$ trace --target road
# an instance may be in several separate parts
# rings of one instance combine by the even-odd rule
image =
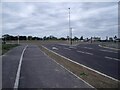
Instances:
[[[23,46],[19,46],[11,50],[2,57],[2,87],[5,88],[15,88],[13,87],[20,88],[90,88],[93,87],[84,81],[78,78],[65,69],[55,62],[50,58],[43,53],[38,46],[34,45],[30,45],[26,46],[27,45],[21,45]]]
[[[98,44],[81,44],[76,46],[72,46],[63,44],[51,44],[47,45],[44,45],[44,46],[53,51],[74,61],[84,65],[91,68],[104,74],[113,78],[120,80],[120,59],[118,53],[119,55],[120,51],[118,51],[106,48],[99,47]]]

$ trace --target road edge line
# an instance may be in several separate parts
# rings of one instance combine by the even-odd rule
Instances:
[[[98,71],[84,65],[74,61],[70,59],[59,54],[49,49],[42,45],[42,47],[55,54],[61,57],[66,59],[67,60],[72,62],[76,64],[86,68],[99,74],[106,77],[118,82],[120,82],[120,81],[112,77]]]
[[[14,86],[14,89],[16,90],[17,89],[19,84],[20,72],[22,63],[23,57],[25,51],[28,46],[29,45],[26,45],[23,50],[21,55],[19,63],[18,68],[16,75]]]
[[[94,87],[88,83],[78,76],[66,68],[62,65],[60,64],[56,61],[50,57],[44,52],[41,50],[42,54],[43,52],[44,54],[45,55],[51,59],[53,61],[63,68],[70,73],[85,83],[92,88],[96,88]]]

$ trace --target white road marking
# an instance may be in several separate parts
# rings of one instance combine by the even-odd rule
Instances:
[[[18,68],[15,81],[14,85],[14,89],[17,89],[19,84],[20,72],[22,63],[23,57],[25,51],[28,46],[29,45],[25,46],[25,47],[22,52],[20,59]]]
[[[86,52],[80,51],[76,51],[84,54],[93,55],[93,53]]]
[[[109,78],[113,80],[118,81],[120,82],[120,81],[112,77],[100,72],[96,70],[86,66],[77,62],[70,59],[59,54],[51,50],[50,50],[47,48],[43,46],[42,47],[55,54],[69,61],[81,66],[88,69],[101,75]]]
[[[72,49],[66,48],[63,49],[71,50]]]
[[[93,55],[93,53],[85,52],[86,54]]]
[[[94,49],[89,47],[84,47],[84,48],[89,49]]]
[[[105,58],[114,60],[119,61],[120,61],[120,59],[110,57],[106,56],[105,57]]]
[[[54,50],[58,50],[58,48],[54,47],[51,48]]]
[[[85,83],[92,88],[96,88],[94,87],[88,83],[78,76],[66,68],[62,65],[57,62],[46,54],[46,53],[42,51],[40,51],[44,53],[44,55],[45,55],[55,62],[56,63],[66,70],[79,79]],[[50,51],[52,50],[47,49],[46,47],[42,46],[44,48]],[[55,52],[52,51],[54,54]],[[58,54],[58,55],[59,55],[60,54]],[[56,53],[56,54],[57,54],[57,53]]]
[[[100,49],[100,51],[106,52],[117,53],[119,52],[109,51],[111,50],[106,50]]]
[[[77,51],[77,52],[84,53],[86,52],[81,51]]]

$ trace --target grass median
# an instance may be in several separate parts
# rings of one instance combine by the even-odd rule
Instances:
[[[113,42],[102,42],[100,45],[104,47],[112,48],[116,49],[120,49],[120,42],[115,42],[117,43]]]
[[[62,65],[69,70],[84,80],[93,86],[98,89],[105,88],[118,88],[120,84],[120,83],[119,81],[115,81],[115,80],[109,78],[95,72],[89,69],[84,67],[81,65],[79,65],[70,61],[65,58],[58,55],[44,47],[40,46],[41,50],[45,52],[48,56],[52,58],[57,62]]]

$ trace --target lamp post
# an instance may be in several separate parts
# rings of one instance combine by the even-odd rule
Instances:
[[[72,31],[70,19],[70,8],[68,8],[69,12],[69,35],[70,33],[69,37],[70,45],[72,45]]]
[[[19,43],[19,34],[18,36],[18,45]]]

